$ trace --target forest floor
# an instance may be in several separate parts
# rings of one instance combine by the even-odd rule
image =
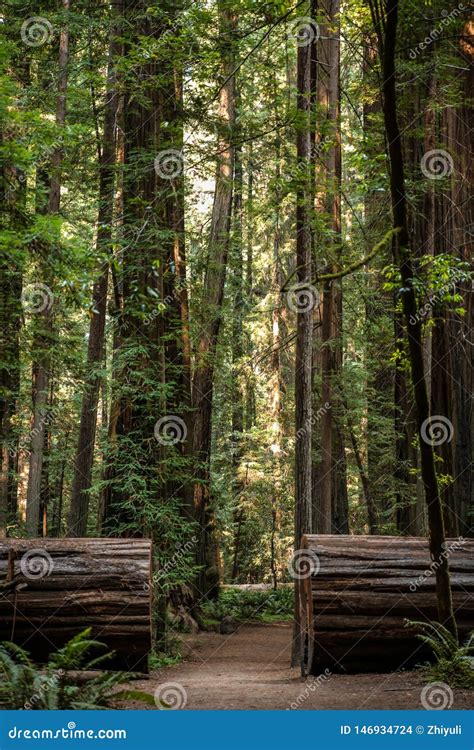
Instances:
[[[305,710],[324,709],[421,709],[420,694],[424,683],[419,672],[411,671],[382,674],[332,675],[312,685],[299,675],[299,670],[289,668],[292,634],[292,623],[279,623],[242,625],[235,633],[228,635],[210,632],[182,636],[182,651],[184,659],[181,663],[151,673],[149,679],[132,682],[131,688],[152,693],[162,684],[177,683],[184,688],[187,698],[185,709],[301,709]],[[466,709],[473,706],[473,691],[455,689],[452,709]],[[141,704],[130,702],[124,708],[146,708]]]

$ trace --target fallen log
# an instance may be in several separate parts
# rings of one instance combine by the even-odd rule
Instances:
[[[302,675],[318,674],[328,669],[334,672],[377,672],[409,667],[427,660],[431,654],[416,636],[414,630],[405,626],[406,619],[420,621],[437,621],[435,568],[431,560],[426,539],[409,537],[326,535],[305,535],[302,540],[302,550],[299,554],[297,576],[300,589],[302,641],[304,645],[302,661]],[[461,640],[474,628],[474,539],[447,539],[445,552],[449,557],[454,609]]]
[[[151,541],[146,539],[73,538],[61,539],[0,539],[0,640],[11,640],[31,653],[34,660],[44,664],[50,653],[87,627],[92,627],[91,637],[104,643],[108,650],[116,651],[114,659],[103,666],[108,669],[123,669],[142,672],[148,672],[148,656],[151,646]]]

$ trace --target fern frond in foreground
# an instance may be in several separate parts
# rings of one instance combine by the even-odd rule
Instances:
[[[436,660],[432,663],[427,663],[419,666],[428,682],[444,682],[452,687],[469,688],[474,688],[474,632],[470,633],[464,644],[460,645],[457,640],[444,626],[437,622],[407,621],[406,626],[420,630],[415,636],[429,646],[433,653]]]
[[[101,672],[87,680],[82,680],[79,673],[94,670],[112,657],[112,653],[97,653],[105,648],[104,644],[90,638],[91,629],[87,628],[73,638],[64,646],[51,655],[47,664],[41,667],[34,664],[25,650],[10,642],[0,643],[0,709],[46,710],[67,709],[102,709],[111,708],[116,701],[129,697],[127,692],[117,692],[117,686],[129,680],[131,675],[123,672]],[[154,697],[134,691],[133,699],[151,703]]]

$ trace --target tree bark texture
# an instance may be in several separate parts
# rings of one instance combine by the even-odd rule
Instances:
[[[427,621],[436,619],[437,611],[436,580],[427,540],[413,537],[307,535],[300,545],[313,560],[313,574],[300,581],[304,648],[303,674],[317,674],[328,668],[333,672],[385,672],[423,662],[430,654],[415,635],[415,631],[405,626],[405,620]],[[474,625],[474,541],[461,538],[446,540],[446,554],[450,559],[454,604],[457,614],[460,636],[464,638]]]
[[[0,640],[11,640],[31,653],[33,658],[40,662],[46,661],[49,654],[87,627],[92,627],[92,637],[116,652],[114,659],[106,664],[108,668],[148,672],[147,658],[151,648],[151,541],[146,539],[82,539],[57,539],[11,540],[0,542]]]

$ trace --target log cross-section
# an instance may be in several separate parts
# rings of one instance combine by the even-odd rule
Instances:
[[[148,657],[151,646],[151,541],[146,539],[70,538],[66,539],[14,539],[0,540],[0,640],[11,640],[31,653],[35,661],[44,662],[52,651],[90,625],[93,637],[115,652],[115,658],[103,667],[144,672],[148,671]]]
[[[410,537],[326,535],[305,535],[301,546],[312,560],[311,575],[300,580],[301,619],[304,650],[302,665],[303,674],[318,674],[328,667],[331,671],[364,672],[377,672],[412,666],[425,661],[430,655],[413,630],[405,626],[406,620],[437,621],[435,564],[431,561],[427,539]],[[449,558],[454,609],[461,641],[474,627],[474,540],[460,538],[446,540],[445,551]]]

